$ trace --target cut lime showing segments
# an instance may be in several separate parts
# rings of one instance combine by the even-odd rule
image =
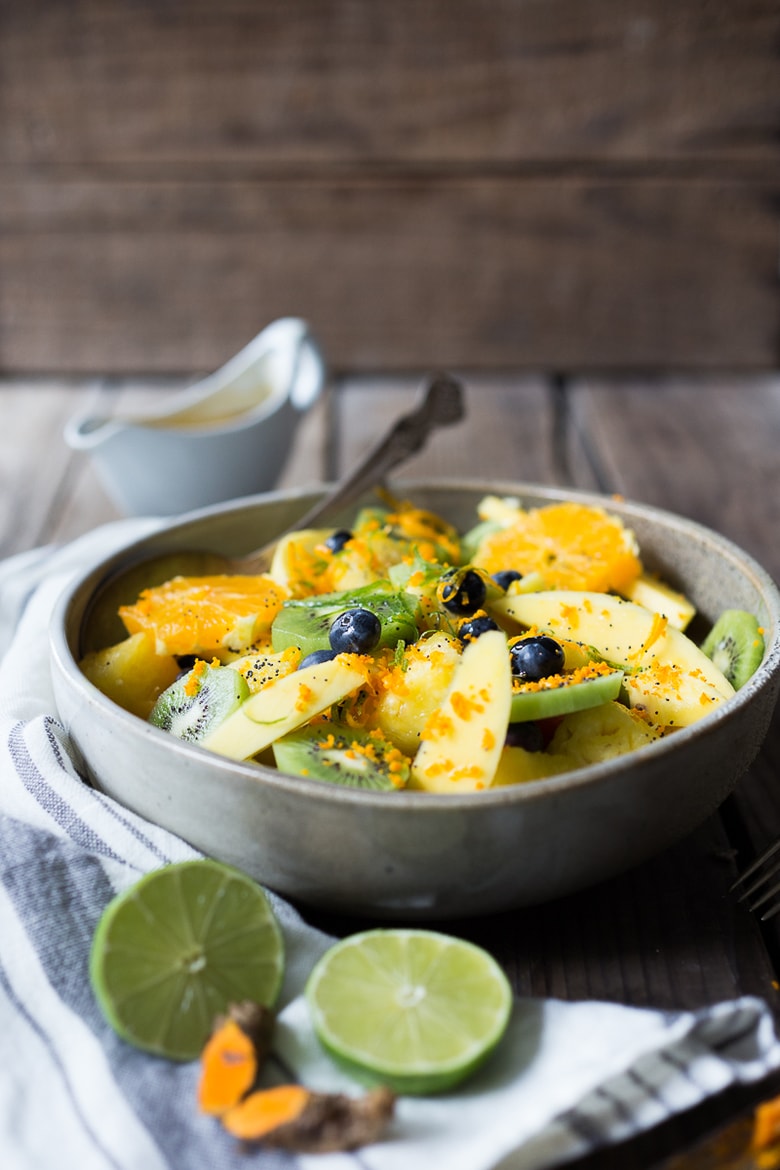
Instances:
[[[90,954],[90,978],[95,995],[106,1018],[121,1037],[139,1048],[177,1061],[197,1058],[218,1016],[230,1003],[248,1000],[272,1007],[280,989],[284,967],[283,939],[265,892],[244,873],[214,861],[205,859],[172,864],[148,874],[109,903],[97,926]]]
[[[372,930],[351,936],[330,948],[313,969],[305,989],[315,1031],[323,1047],[360,1081],[385,1084],[397,1093],[420,1094],[439,1092],[451,1088],[478,1067],[498,1044],[509,1022],[513,994],[505,974],[488,953],[473,944],[436,932],[408,929]]]

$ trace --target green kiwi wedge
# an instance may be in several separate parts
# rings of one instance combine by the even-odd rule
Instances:
[[[273,748],[277,768],[283,772],[363,790],[386,791],[404,787],[409,778],[409,759],[386,740],[374,734],[328,722],[322,722],[308,725],[289,733],[275,742]]]
[[[206,738],[250,696],[248,683],[238,671],[230,668],[198,661],[195,666],[160,694],[149,716],[149,722],[186,741],[198,742]]]
[[[409,643],[416,640],[418,633],[411,601],[388,581],[381,580],[346,592],[324,594],[286,601],[275,618],[272,627],[273,650],[278,653],[291,646],[299,646],[302,656],[330,647],[329,635],[332,624],[339,615],[357,607],[369,610],[379,619],[381,630],[378,647],[395,646],[399,640]]]
[[[743,686],[755,672],[763,658],[765,645],[762,630],[756,617],[751,613],[738,609],[726,609],[720,616],[701,646],[702,651],[710,658],[736,690]]]
[[[536,684],[527,684],[513,691],[510,710],[510,723],[533,721],[586,709],[617,699],[623,681],[623,670],[617,670],[583,679],[583,670],[553,676],[558,680],[557,685],[543,688]]]

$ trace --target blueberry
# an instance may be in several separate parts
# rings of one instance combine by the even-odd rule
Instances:
[[[559,642],[546,635],[534,635],[519,640],[510,646],[511,667],[513,675],[525,682],[537,681],[550,675],[560,673],[564,666],[565,656],[563,648]]]
[[[506,591],[511,583],[522,579],[522,574],[514,569],[509,569],[507,570],[501,570],[492,574],[492,578],[497,585],[502,589]]]
[[[474,569],[455,569],[449,571],[442,576],[437,589],[439,599],[446,610],[453,614],[466,616],[482,608],[486,597],[486,586],[483,577]]]
[[[544,750],[545,745],[543,733],[538,723],[533,721],[517,722],[508,724],[505,742],[508,747],[521,747],[530,752],[538,752]]]
[[[180,655],[176,657],[179,670],[177,675],[177,679],[180,679],[190,672],[194,666],[197,660],[197,656],[193,655]]]
[[[320,649],[320,650],[313,651],[304,657],[299,664],[299,669],[315,665],[332,660],[336,657],[336,652],[333,650]]]
[[[358,654],[368,652],[376,646],[381,636],[381,624],[379,618],[371,611],[360,607],[344,612],[335,619],[330,628],[329,637],[331,647],[337,653],[345,652]]]
[[[458,630],[458,636],[461,642],[465,644],[473,641],[486,632],[491,630],[495,630],[499,628],[496,622],[488,616],[480,616],[468,620],[462,623]]]
[[[353,540],[353,533],[345,529],[338,529],[331,534],[324,542],[325,545],[331,552],[336,553],[342,550],[348,541]]]

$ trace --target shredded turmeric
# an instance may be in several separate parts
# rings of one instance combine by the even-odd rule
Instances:
[[[649,632],[645,640],[638,649],[628,656],[631,658],[638,658],[646,654],[652,645],[660,639],[665,636],[668,626],[668,618],[664,615],[656,613],[653,616]]]
[[[454,712],[460,719],[466,721],[470,720],[472,713],[479,713],[484,709],[479,703],[468,697],[459,691],[453,691],[450,697],[450,701]]]

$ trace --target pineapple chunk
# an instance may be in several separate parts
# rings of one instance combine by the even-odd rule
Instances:
[[[488,495],[481,500],[477,507],[477,512],[481,521],[490,521],[502,526],[508,526],[513,523],[522,511],[520,500],[515,497],[500,497],[493,495]]]
[[[576,712],[565,716],[558,727],[547,750],[551,757],[566,764],[571,769],[582,767],[601,762],[632,752],[660,737],[661,730],[646,723],[641,717],[618,702],[612,701],[600,706]]]
[[[623,593],[627,599],[667,618],[670,624],[680,630],[685,630],[696,613],[695,606],[686,596],[657,579],[646,573],[642,573]]]
[[[413,762],[409,786],[432,792],[449,794],[478,791],[491,786],[506,738],[511,698],[511,670],[505,634],[499,630],[490,630],[466,646],[453,676],[451,685],[441,705],[434,711],[422,732],[422,741]]]
[[[427,720],[441,704],[450,685],[461,656],[455,641],[443,633],[437,633],[428,638],[423,639],[406,649],[402,666],[394,666],[384,677],[382,690],[377,702],[376,711],[377,725],[388,740],[407,755],[414,756],[420,744],[420,733]]]
[[[492,787],[501,787],[545,778],[571,770],[573,766],[565,757],[552,755],[546,751],[538,751],[532,752],[518,746],[504,746],[493,781]]]
[[[644,712],[654,723],[671,730],[687,726],[697,721],[724,700],[722,694],[711,682],[701,677],[700,672],[665,663],[655,663],[634,674],[625,675],[623,684],[627,693],[630,707]]]
[[[177,660],[171,655],[160,655],[156,653],[155,637],[149,632],[141,631],[106,649],[92,652],[84,656],[79,665],[86,677],[105,695],[124,709],[144,719],[148,718],[159,694],[174,682],[179,672]]]

